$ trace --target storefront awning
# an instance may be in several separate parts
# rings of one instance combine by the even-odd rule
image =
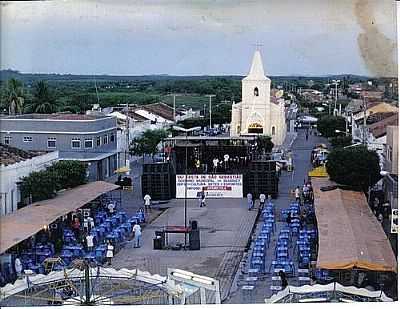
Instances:
[[[390,271],[397,272],[397,265],[395,257],[383,228],[369,208],[365,195],[361,192],[345,190],[339,188],[322,192],[321,188],[334,185],[328,178],[312,178],[312,182],[314,193],[314,197],[315,211],[318,224],[319,240],[317,267],[325,269],[349,269],[356,268],[377,271]]]
[[[315,168],[307,174],[309,175],[307,176],[312,177],[327,177],[329,176],[326,170],[326,167],[324,166],[320,166]]]
[[[0,217],[0,254],[13,246],[35,234],[53,222],[60,217],[78,209],[105,193],[119,188],[119,186],[102,181],[96,181],[62,192],[55,198],[38,202],[27,206],[8,215]]]

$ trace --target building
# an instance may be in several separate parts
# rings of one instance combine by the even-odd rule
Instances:
[[[284,99],[271,96],[271,80],[265,76],[260,50],[256,50],[254,54],[249,74],[242,81],[242,101],[232,105],[232,119],[230,132],[231,136],[250,135],[257,135],[259,134],[271,136],[272,140],[275,145],[281,145],[285,139],[286,133],[285,110]]]
[[[28,176],[31,173],[44,169],[58,161],[59,157],[58,151],[46,152],[41,152],[25,151],[2,144],[0,144],[0,208],[1,206],[0,213],[2,216],[13,212],[17,209],[20,198],[19,183],[22,177]]]
[[[0,135],[1,142],[7,145],[28,151],[47,151],[45,152],[59,150],[59,160],[76,160],[87,163],[88,168],[87,172],[89,181],[102,180],[113,175],[114,171],[118,168],[117,139],[117,123],[115,117],[110,117],[98,114],[89,115],[62,113],[57,114],[30,114],[10,116],[1,118]]]

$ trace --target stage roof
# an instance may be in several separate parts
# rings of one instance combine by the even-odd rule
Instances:
[[[5,216],[0,217],[0,254],[13,246],[35,234],[53,222],[60,217],[78,209],[104,193],[117,189],[119,186],[109,183],[101,181],[95,181],[63,192],[54,198],[34,203]]]
[[[351,191],[338,188],[330,191],[321,191],[321,187],[336,185],[327,178],[313,178],[311,179],[314,191],[314,201],[319,233],[319,243],[317,265],[318,268],[329,269],[347,269],[356,268],[377,271],[390,271],[397,272],[397,263],[389,242],[380,224],[370,209],[365,196],[362,192]]]

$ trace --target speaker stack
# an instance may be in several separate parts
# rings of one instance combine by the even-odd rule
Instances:
[[[143,164],[142,185],[142,196],[149,194],[153,200],[168,200],[172,198],[174,183],[172,178],[171,167],[169,163],[153,163],[149,164]]]
[[[192,250],[200,250],[200,231],[198,227],[198,222],[195,220],[191,221],[190,220],[191,231],[190,229],[189,236],[189,249]]]
[[[252,193],[254,197],[258,197],[262,193],[268,195],[270,195],[274,198],[276,198],[278,194],[278,178],[276,174],[276,162],[271,160],[266,161],[251,161],[249,171],[245,174],[244,179],[244,195],[245,197],[248,193]]]

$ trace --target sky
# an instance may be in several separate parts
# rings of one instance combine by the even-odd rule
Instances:
[[[375,76],[397,75],[396,22],[395,0],[262,0],[258,1],[214,0],[164,0],[65,1],[1,2],[0,68],[17,70],[28,73],[143,75],[158,74],[181,75],[244,75],[248,73],[256,44],[260,44],[266,75],[306,75],[355,74]]]

